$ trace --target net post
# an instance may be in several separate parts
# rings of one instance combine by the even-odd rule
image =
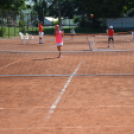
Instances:
[[[94,44],[95,46],[94,41],[94,36],[92,36],[92,38],[93,50],[94,52]]]
[[[88,37],[87,36],[87,40],[89,45],[90,50],[93,51],[93,50],[90,44]]]

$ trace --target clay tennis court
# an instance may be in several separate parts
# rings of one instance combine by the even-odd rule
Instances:
[[[86,43],[81,44],[75,44],[75,40],[69,47],[66,43],[63,47],[63,51],[69,51],[67,52],[63,52],[63,58],[57,59],[57,54],[55,46],[50,48],[49,46],[35,44],[24,44],[22,45],[17,42],[16,44],[12,43],[10,39],[9,39],[4,47],[1,41],[0,50],[0,103],[0,134],[43,134],[41,133],[50,134],[115,134],[119,133],[126,134],[134,134],[134,83],[133,85],[134,77],[134,51],[90,51],[88,43],[85,42],[86,38],[80,40]],[[91,36],[88,35],[90,43],[92,41]],[[53,42],[50,46],[55,45]],[[102,42],[102,39],[98,41]],[[26,51],[32,51],[30,52],[24,52]],[[70,52],[72,51],[78,51],[76,52]]]

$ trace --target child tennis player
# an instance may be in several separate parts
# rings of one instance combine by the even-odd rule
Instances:
[[[76,34],[74,29],[73,29],[69,31],[71,32],[71,38],[73,38]]]
[[[60,31],[59,25],[56,25],[55,28],[55,33],[54,34],[56,38],[56,45],[59,52],[59,54],[57,58],[62,58],[63,56],[61,54],[61,47],[63,44],[63,42],[64,32]]]
[[[112,40],[113,46],[114,47],[115,47],[114,40],[113,35],[114,37],[114,33],[113,26],[110,26],[108,31],[107,29],[108,37],[108,47],[110,47],[110,40]]]
[[[39,24],[38,29],[39,27],[39,44],[43,44],[42,39],[44,34],[43,31],[43,25],[42,27],[43,23],[42,20]]]

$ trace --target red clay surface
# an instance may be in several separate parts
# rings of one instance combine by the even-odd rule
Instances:
[[[1,94],[0,101],[0,134],[10,134],[8,133],[17,134],[21,134],[25,133],[34,134],[38,133],[53,134],[73,134],[71,133],[78,134],[82,133],[85,134],[91,133],[92,134],[112,134],[117,133],[130,134],[134,133],[133,123],[134,124],[133,114],[134,108],[134,93],[133,89],[134,85],[133,83],[134,79],[133,76],[129,76],[123,77],[124,76],[90,77],[83,77],[74,77],[67,88],[58,104],[56,108],[52,114],[50,120],[45,120],[45,117],[47,117],[51,106],[58,96],[61,90],[67,81],[68,77],[0,77],[0,83],[1,87],[0,90]]]
[[[103,75],[112,74],[134,74],[134,51],[116,52],[90,52],[86,51],[88,52],[74,52],[62,53],[63,57],[64,58],[57,59],[58,53],[52,52],[43,53],[39,52],[33,53],[10,53],[6,52],[0,53],[0,63],[1,61],[0,68],[0,74],[3,75],[71,75],[76,68],[80,63],[82,63],[79,69],[76,74],[81,75],[98,75],[105,74]]]
[[[134,134],[134,82],[134,77],[133,76],[92,76],[48,77],[0,77],[0,134],[76,134]],[[87,48],[74,44],[74,46],[66,47],[62,50],[79,50],[85,52],[63,53],[63,58],[57,60],[57,53],[44,53],[39,52],[33,53],[20,53],[0,52],[0,75],[53,75],[59,74],[63,75],[65,74],[70,75],[74,73],[77,68],[76,74],[89,75],[94,75],[114,73],[122,74],[123,73],[134,73],[134,52],[92,52],[83,50]],[[41,45],[20,45],[10,43],[6,45],[0,44],[0,49],[10,51],[14,50],[19,51],[35,50],[44,51],[50,50],[49,46]],[[58,100],[58,104],[52,113],[52,105]],[[65,90],[61,98],[57,99],[63,89]],[[81,63],[79,68],[76,67]],[[56,49],[54,45],[54,49],[50,48],[53,50]],[[72,80],[68,79],[72,77]],[[67,88],[67,83],[69,84]],[[49,116],[52,118],[47,118]]]

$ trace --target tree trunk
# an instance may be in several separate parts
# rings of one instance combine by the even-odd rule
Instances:
[[[61,24],[62,26],[61,21],[61,0],[58,0],[58,17],[60,28],[61,30]]]

